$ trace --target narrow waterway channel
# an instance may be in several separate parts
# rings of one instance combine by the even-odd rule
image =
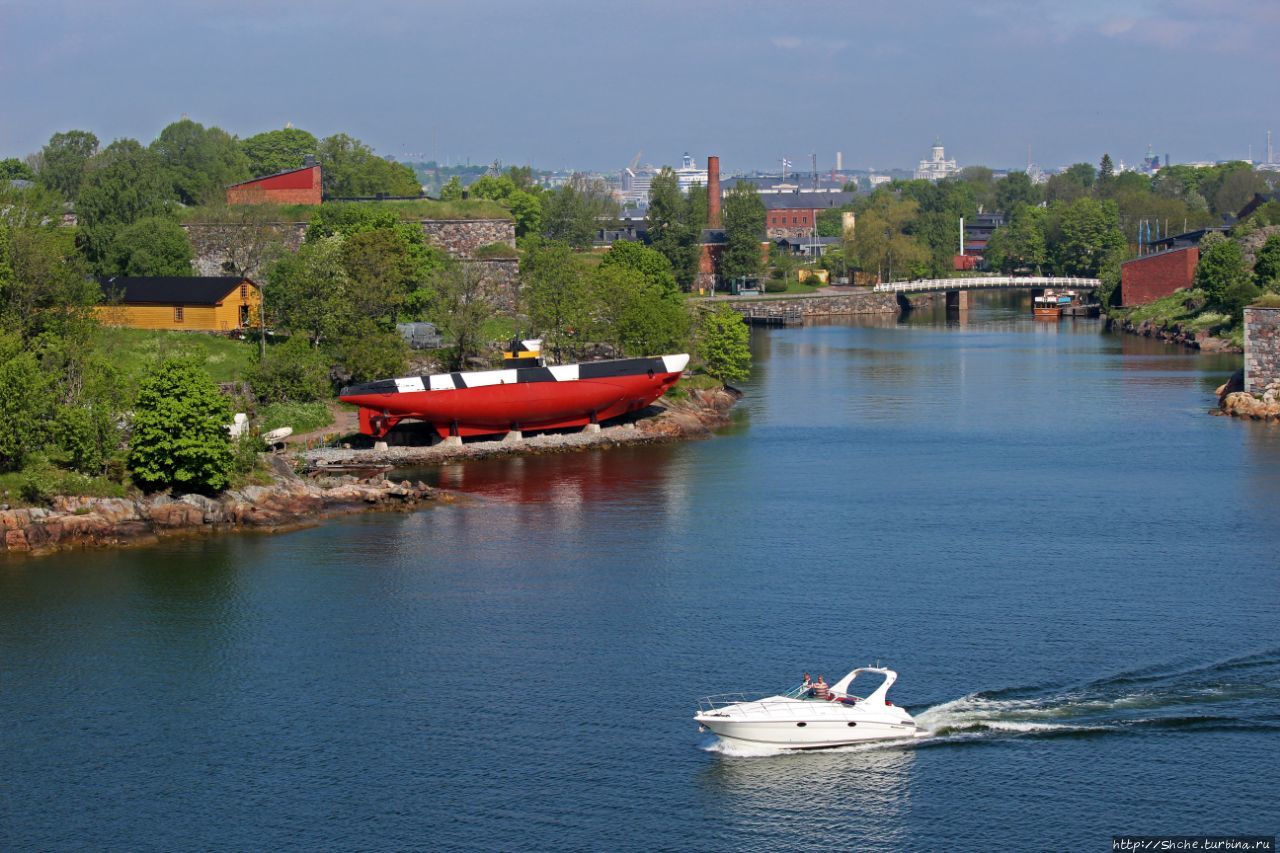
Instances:
[[[1280,751],[1280,528],[1280,428],[1207,416],[1213,391],[1240,362],[1102,332],[1098,321],[1035,322],[1019,296],[986,296],[962,320],[931,311],[901,321],[849,318],[753,334],[756,365],[732,428],[705,442],[460,464],[430,473],[437,483],[477,495],[472,505],[342,519],[294,534],[230,536],[0,562],[0,845],[7,848],[784,849],[1104,849],[1114,833],[1274,833],[1280,818],[1272,777]],[[700,694],[790,687],[804,670],[833,677],[877,659],[901,673],[893,698],[938,733],[914,745],[756,758],[723,753],[697,731],[690,717]]]

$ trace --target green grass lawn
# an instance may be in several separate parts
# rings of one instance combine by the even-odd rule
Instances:
[[[1147,304],[1130,309],[1123,313],[1129,321],[1136,324],[1148,321],[1163,325],[1178,324],[1184,328],[1196,331],[1225,328],[1232,324],[1231,318],[1225,314],[1211,311],[1189,309],[1186,305],[1187,300],[1203,295],[1200,291],[1179,290],[1172,294]]]
[[[333,420],[328,404],[321,402],[311,403],[275,403],[264,406],[257,412],[261,431],[265,432],[286,426],[292,427],[294,435],[311,432],[332,424]]]
[[[253,362],[255,343],[195,332],[157,331],[109,327],[102,329],[106,350],[112,354],[115,364],[128,377],[136,381],[149,366],[165,358],[176,356],[193,357],[205,368],[216,382],[228,382],[240,380]]]
[[[397,201],[368,202],[396,211],[404,220],[431,219],[512,219],[511,212],[495,201],[480,199],[445,201],[430,199],[414,199]],[[312,205],[265,205],[261,208],[270,214],[268,219],[279,222],[309,222],[319,207]],[[210,222],[214,223],[226,221],[226,207],[216,206],[183,208],[179,213],[181,220],[189,223]]]

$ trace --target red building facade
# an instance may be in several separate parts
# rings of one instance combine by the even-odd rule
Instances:
[[[1125,306],[1143,305],[1169,295],[1179,289],[1191,288],[1199,258],[1199,247],[1191,246],[1145,256],[1123,263],[1121,267],[1121,303]]]
[[[323,201],[321,166],[313,165],[236,184],[227,188],[227,204],[232,205],[259,204],[265,203],[318,205]]]

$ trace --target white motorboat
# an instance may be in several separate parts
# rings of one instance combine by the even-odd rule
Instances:
[[[888,701],[886,694],[897,678],[897,673],[887,668],[867,666],[854,669],[830,687],[825,698],[818,698],[819,690],[806,683],[782,694],[752,699],[743,694],[722,694],[701,699],[695,719],[701,730],[709,730],[727,742],[786,749],[819,749],[880,740],[925,737],[929,733],[917,725],[909,713]],[[850,693],[853,682],[865,674],[883,676],[883,681],[863,698]]]

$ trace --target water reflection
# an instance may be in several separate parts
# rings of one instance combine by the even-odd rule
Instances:
[[[891,744],[871,744],[836,750],[786,754],[764,757],[742,757],[720,754],[700,774],[699,785],[708,796],[716,798],[728,821],[739,825],[734,830],[758,829],[761,823],[795,827],[798,832],[822,830],[849,834],[861,844],[888,844],[903,837],[910,801],[909,774],[916,757],[914,750]]]
[[[560,506],[598,500],[625,499],[644,499],[662,490],[669,461],[675,450],[670,445],[556,454],[506,457],[446,464],[433,469],[405,470],[395,475],[423,479],[438,487],[516,503],[549,503]]]

